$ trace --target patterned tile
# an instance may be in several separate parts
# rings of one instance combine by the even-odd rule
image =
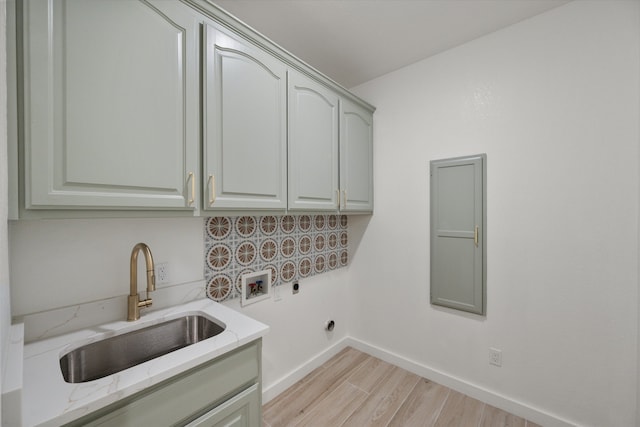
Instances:
[[[206,291],[208,297],[213,300],[218,302],[223,301],[228,298],[232,291],[232,287],[231,278],[226,274],[218,274],[207,282],[207,287]]]
[[[298,228],[301,232],[306,233],[310,232],[312,227],[311,216],[309,215],[301,215],[299,216],[298,217]]]
[[[212,246],[207,252],[206,260],[208,267],[212,270],[222,270],[226,268],[230,265],[232,258],[232,251],[229,246],[223,243]]]
[[[240,237],[245,238],[250,238],[257,231],[258,225],[255,218],[250,216],[243,216],[235,219],[235,230]]]
[[[204,225],[204,244],[206,291],[207,296],[216,301],[223,301],[241,296],[240,282],[243,274],[269,269],[272,273],[272,286],[277,286],[300,278],[304,278],[346,266],[348,262],[348,216],[335,214],[323,215],[304,215],[217,217],[206,218]]]
[[[275,216],[262,216],[259,221],[260,225],[260,232],[265,236],[270,236],[274,234],[278,229],[278,218]]]
[[[211,238],[216,240],[220,240],[225,238],[229,235],[232,230],[233,225],[229,218],[223,217],[218,217],[214,218],[210,218],[207,222],[206,230],[207,236]]]
[[[259,250],[260,260],[264,262],[270,262],[274,260],[278,254],[278,245],[277,241],[272,238],[268,238],[264,240],[260,243]]]

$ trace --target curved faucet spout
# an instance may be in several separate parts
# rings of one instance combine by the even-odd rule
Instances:
[[[152,306],[152,300],[149,296],[149,293],[155,290],[155,285],[154,264],[152,255],[149,247],[144,243],[139,243],[134,246],[131,254],[130,265],[130,293],[128,299],[128,312],[127,321],[133,321],[139,319],[140,315],[140,308]],[[145,258],[147,278],[147,299],[140,301],[137,286],[137,273],[138,255],[141,251]]]

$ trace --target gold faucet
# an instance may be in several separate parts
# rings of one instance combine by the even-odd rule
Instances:
[[[130,294],[128,298],[128,312],[127,321],[134,321],[140,319],[140,308],[152,306],[152,300],[149,296],[149,293],[155,290],[154,262],[150,249],[145,243],[139,243],[134,246],[131,254],[130,265]],[[140,301],[137,286],[137,267],[138,255],[141,250],[145,258],[147,273],[147,299]]]

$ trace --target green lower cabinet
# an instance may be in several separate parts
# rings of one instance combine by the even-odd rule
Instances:
[[[248,427],[259,426],[261,421],[260,410],[260,399],[257,385],[255,385],[215,408],[188,424],[187,427]]]
[[[68,426],[134,427],[147,426],[259,426],[261,422],[261,341],[258,340],[150,388],[68,424]]]

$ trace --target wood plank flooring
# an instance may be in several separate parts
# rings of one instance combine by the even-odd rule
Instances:
[[[275,398],[263,407],[263,427],[300,426],[333,427],[395,426],[410,427],[444,426],[473,427],[540,427],[538,425],[440,385],[352,348],[348,347]]]

